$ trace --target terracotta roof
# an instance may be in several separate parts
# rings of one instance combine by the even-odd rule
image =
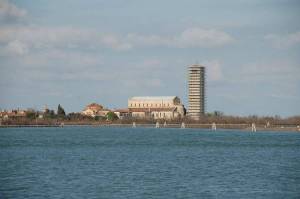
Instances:
[[[85,110],[90,109],[95,109],[100,110],[98,109],[103,109],[103,106],[95,103],[90,103],[92,104],[87,105],[85,109]]]
[[[176,98],[176,96],[134,96],[136,97],[132,97],[128,100],[159,100],[157,101],[166,100],[174,100],[172,99]]]
[[[109,109],[102,109],[98,111],[104,111],[102,112],[107,111],[112,111]]]

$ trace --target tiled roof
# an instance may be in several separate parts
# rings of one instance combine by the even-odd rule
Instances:
[[[165,100],[174,100],[172,99],[176,98],[176,96],[134,96],[136,97],[132,97],[128,100],[160,100],[158,101]]]
[[[103,109],[103,106],[95,103],[93,103],[88,105],[87,105],[84,110],[92,109],[95,110],[99,110]]]
[[[108,112],[106,111],[110,112],[112,110],[104,108],[98,111],[99,112]]]
[[[125,113],[129,112],[129,109],[127,108],[123,108],[125,109],[118,109],[114,110],[114,112],[118,112]]]

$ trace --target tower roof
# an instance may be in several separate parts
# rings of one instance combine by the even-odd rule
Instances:
[[[205,66],[198,64],[193,64],[188,67],[190,68],[205,68]]]

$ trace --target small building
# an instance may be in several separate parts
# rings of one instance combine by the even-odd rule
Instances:
[[[133,97],[128,100],[128,108],[132,115],[132,117],[139,118],[143,118],[164,119],[169,120],[184,117],[185,113],[185,109],[180,100],[177,96],[156,96],[158,97],[151,96],[148,96],[144,97]]]
[[[96,115],[96,116],[105,117],[107,114],[108,113],[112,111],[109,109],[103,109],[99,111],[98,111]]]
[[[128,119],[132,117],[132,115],[128,108],[126,109],[118,109],[114,110],[114,112],[118,117],[120,119]]]
[[[43,119],[44,117],[43,113],[38,113],[38,117],[39,119]]]
[[[110,110],[108,109],[103,108],[103,106],[95,103],[94,103],[87,105],[83,111],[82,110],[81,114],[93,117],[99,116],[101,117],[105,117],[108,112],[110,112]]]

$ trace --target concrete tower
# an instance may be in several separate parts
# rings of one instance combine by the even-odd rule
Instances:
[[[194,65],[189,66],[189,103],[188,116],[192,119],[199,120],[201,116],[205,114],[205,67],[197,64],[192,64]]]

